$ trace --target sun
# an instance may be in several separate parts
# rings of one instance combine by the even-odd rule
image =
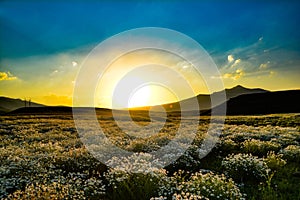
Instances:
[[[149,105],[150,101],[151,93],[151,86],[142,86],[133,92],[133,93],[130,97],[128,101],[128,108],[141,107]]]
[[[127,108],[136,108],[154,106],[161,105],[165,103],[170,103],[179,101],[178,100],[178,98],[174,92],[168,88],[162,85],[151,83],[146,84],[148,85],[142,85],[132,92],[128,99],[128,103],[126,107]]]

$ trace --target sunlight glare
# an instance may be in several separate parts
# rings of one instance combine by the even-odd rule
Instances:
[[[143,86],[134,92],[132,96],[130,98],[128,102],[128,107],[131,108],[136,107],[140,107],[147,106],[149,103],[150,96],[151,94],[151,90],[150,86]]]

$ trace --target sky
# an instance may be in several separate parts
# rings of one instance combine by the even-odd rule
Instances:
[[[237,1],[233,0],[225,1],[173,1],[169,0],[141,1],[100,1],[92,0],[82,1],[78,0],[60,1],[29,1],[1,0],[0,5],[0,95],[15,98],[29,98],[33,101],[49,105],[72,105],[72,97],[76,78],[82,64],[89,52],[101,42],[116,34],[131,29],[143,27],[159,27],[171,29],[182,33],[194,39],[208,52],[220,71],[224,87],[229,88],[239,85],[251,88],[263,88],[271,91],[293,89],[300,89],[300,32],[299,28],[300,20],[300,1]],[[199,89],[198,93],[207,93],[206,89]],[[139,91],[142,95],[148,88]],[[110,107],[105,102],[102,107]]]

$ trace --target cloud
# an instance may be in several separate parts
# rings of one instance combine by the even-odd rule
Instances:
[[[243,69],[238,69],[234,72],[230,73],[226,73],[221,77],[224,78],[229,78],[234,80],[238,80],[239,79],[245,75],[245,73]]]
[[[234,61],[234,59],[233,55],[228,55],[227,58],[229,63]]]
[[[254,73],[259,70],[261,71],[263,70],[290,71],[294,71],[299,72],[300,57],[298,51],[287,49],[282,46],[268,43],[264,41],[265,37],[261,37],[249,45],[241,46],[232,49],[225,52],[220,52],[220,54],[216,54],[215,60],[219,60],[219,64],[224,72],[227,73],[228,69],[231,73],[230,67],[235,69],[239,68],[243,68],[247,75],[247,77],[250,73]],[[240,59],[239,63],[236,62]]]
[[[221,66],[220,71],[222,75],[222,78],[237,80],[241,78],[250,77],[265,77],[269,76],[271,70],[277,71],[283,68],[282,66],[287,66],[287,65],[291,68],[296,65],[287,60],[283,61],[283,57],[279,54],[284,52],[284,51],[274,47],[267,46],[265,42],[263,42],[264,38],[260,37],[258,40],[251,44],[243,47],[239,47],[226,52],[225,55],[218,54]],[[284,57],[289,58],[294,54],[290,54]],[[292,59],[287,59],[293,61],[298,60],[294,58]],[[268,52],[264,50],[269,49]],[[269,60],[272,59],[272,62]]]
[[[13,75],[8,71],[9,72],[0,72],[0,81],[5,81],[8,80],[6,81],[13,80],[19,79],[17,77]]]
[[[59,70],[55,69],[57,70],[52,71],[50,74],[50,76],[55,76],[58,72],[59,74]]]
[[[269,67],[270,61],[268,61],[268,62],[260,64],[259,69],[262,70],[263,70]]]
[[[234,64],[236,65],[237,64],[241,62],[241,59],[236,59],[238,60],[235,60]]]
[[[78,63],[74,61],[72,61],[72,66],[75,67],[79,64]]]
[[[238,66],[238,65],[241,61],[241,59],[236,59],[238,60],[235,60],[231,66],[230,67],[230,68],[234,68]]]
[[[269,74],[270,77],[272,77],[276,75],[278,73],[274,71],[270,71]]]

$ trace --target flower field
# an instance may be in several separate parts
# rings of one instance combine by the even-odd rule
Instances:
[[[118,167],[112,168],[108,167],[92,156],[80,139],[74,124],[72,115],[63,114],[59,115],[22,115],[0,116],[0,199],[149,199],[269,199],[300,199],[300,115],[294,114],[288,114],[257,116],[227,116],[219,138],[215,138],[217,144],[205,158],[199,158],[199,150],[209,126],[220,128],[217,124],[210,124],[210,118],[201,116],[197,133],[192,143],[182,156],[167,166],[161,167],[152,165],[150,160],[154,159],[150,153],[169,143],[175,136],[179,121],[176,117],[168,118],[163,127],[157,134],[146,135],[145,137],[136,137],[139,133],[136,129],[134,134],[128,135],[121,131],[109,116],[98,116],[99,123],[112,143],[128,151],[135,152],[132,156],[122,159],[111,158],[109,162]],[[141,125],[149,123],[148,119],[143,117],[136,117],[135,122]],[[184,127],[186,134],[179,139],[181,141],[189,135],[190,126]]]

